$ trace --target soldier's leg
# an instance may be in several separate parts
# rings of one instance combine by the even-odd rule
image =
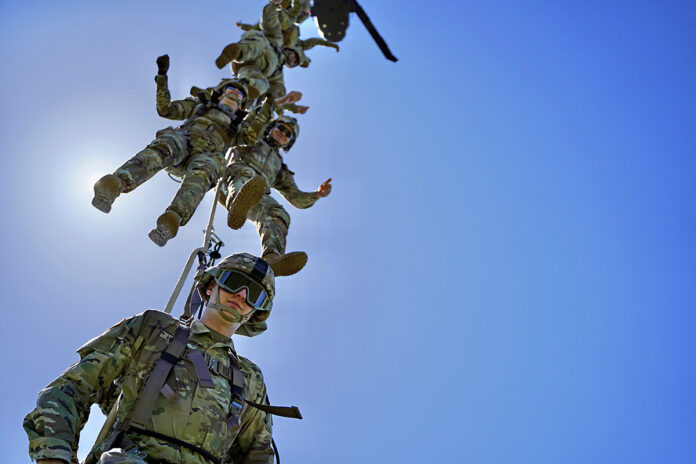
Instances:
[[[228,45],[224,48],[215,62],[217,67],[221,69],[230,62],[235,61],[242,63],[255,61],[263,52],[266,48],[270,46],[268,41],[262,31],[248,31],[243,34],[239,41]]]
[[[224,168],[224,159],[221,153],[200,153],[193,156],[188,165],[180,187],[165,212],[157,219],[157,227],[149,233],[149,237],[159,246],[164,246],[166,242],[177,234],[178,228],[188,222],[205,195],[216,183]]]
[[[108,213],[115,199],[122,193],[130,192],[146,181],[163,168],[175,165],[182,161],[187,156],[187,136],[177,129],[168,128],[157,133],[157,137],[144,149],[138,153],[120,167],[112,174],[102,177],[94,186],[95,193],[92,203],[98,210]]]
[[[226,199],[225,206],[228,211],[228,217],[227,222],[229,227],[233,229],[238,229],[242,227],[246,221],[249,210],[262,199],[266,191],[266,183],[263,177],[257,175],[254,170],[244,163],[237,161],[231,163],[228,167],[226,173],[227,177],[226,182]]]
[[[294,274],[302,269],[308,260],[305,252],[298,251],[285,254],[286,242],[290,221],[290,216],[282,206],[269,195],[265,195],[249,212],[248,217],[256,226],[261,239],[262,256],[271,266],[276,276],[285,276]]]
[[[255,99],[259,96],[264,94],[269,91],[270,85],[268,79],[258,67],[254,65],[241,65],[235,74],[247,87],[250,99]]]
[[[143,457],[139,455],[143,453],[138,452],[136,448],[127,452],[120,448],[114,448],[103,453],[100,458],[97,464],[147,464]]]

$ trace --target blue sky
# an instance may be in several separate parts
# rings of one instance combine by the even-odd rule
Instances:
[[[274,431],[284,462],[667,463],[695,462],[695,403],[696,161],[696,64],[696,5],[692,2],[386,2],[361,3],[400,61],[387,62],[355,16],[339,53],[318,47],[310,51],[311,67],[286,71],[287,88],[300,90],[311,110],[300,119],[301,136],[286,160],[301,187],[310,191],[332,176],[334,192],[309,210],[296,210],[283,201],[292,217],[287,250],[307,250],[310,262],[300,274],[278,280],[278,296],[266,335],[237,341],[238,351],[261,365],[274,403],[299,405],[305,420],[276,419]],[[163,174],[118,200],[108,216],[90,206],[92,183],[148,144],[157,130],[171,124],[155,115],[155,57],[170,53],[170,87],[174,98],[185,98],[191,85],[208,85],[230,74],[212,63],[222,47],[240,37],[235,21],[254,22],[263,1],[152,2],[0,2],[0,83],[4,91],[0,121],[2,224],[2,288],[7,307],[1,331],[6,351],[1,386],[3,462],[29,462],[21,420],[33,406],[37,392],[77,359],[74,349],[122,318],[150,308],[163,307],[189,252],[199,245],[211,202],[207,197],[192,220],[163,250],[146,236],[178,187]],[[227,231],[222,214],[215,223],[228,252],[261,250],[254,227]],[[95,413],[84,431],[84,443],[94,440],[101,418]],[[308,21],[302,35],[316,35]]]

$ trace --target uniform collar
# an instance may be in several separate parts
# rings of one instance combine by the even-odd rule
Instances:
[[[209,348],[220,346],[229,348],[236,352],[232,339],[209,328],[199,320],[195,319],[191,325],[191,337],[199,340],[207,345],[210,345]]]

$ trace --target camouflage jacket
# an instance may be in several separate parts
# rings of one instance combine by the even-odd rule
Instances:
[[[272,102],[269,101],[249,112],[243,119],[239,120],[238,115],[225,105],[210,104],[206,105],[198,98],[189,97],[185,99],[172,101],[168,87],[168,75],[156,75],[155,80],[157,85],[156,96],[156,105],[158,114],[165,118],[173,120],[186,120],[183,127],[192,131],[198,135],[202,135],[214,138],[218,145],[223,147],[222,151],[228,147],[238,144],[256,143],[265,126],[272,116]]]
[[[252,146],[239,146],[235,148],[235,154],[232,163],[243,163],[249,166],[258,174],[265,178],[267,185],[275,189],[294,206],[302,209],[312,207],[317,200],[316,192],[304,192],[299,189],[294,179],[294,174],[283,161],[278,149],[269,144],[264,140]]]
[[[242,36],[241,42],[249,41],[260,47],[253,60],[245,61],[233,61],[230,65],[235,76],[243,66],[252,66],[258,69],[267,79],[272,94],[276,99],[286,94],[286,88],[284,83],[283,66],[286,58],[282,52],[283,40],[283,32],[278,8],[270,1],[264,8],[258,29],[245,32]]]
[[[149,310],[141,314],[124,320],[78,349],[81,359],[39,393],[36,408],[25,417],[24,426],[30,440],[29,451],[32,460],[52,458],[75,463],[80,430],[88,418],[91,404],[98,403],[106,415],[120,393],[116,418],[121,424],[126,421],[155,361],[169,344],[179,322],[164,312]],[[244,399],[266,404],[266,390],[261,371],[253,362],[236,355],[231,339],[212,331],[199,321],[193,321],[186,353],[196,349],[203,354],[211,372],[214,388],[198,387],[195,368],[185,355],[174,367],[166,383],[175,393],[169,400],[160,394],[153,408],[148,430],[172,437],[200,448],[228,463],[273,463],[273,452],[271,446],[271,416],[246,404],[239,413],[231,404],[232,395],[228,377],[224,375],[230,364],[230,355],[235,356],[245,377]],[[128,431],[127,436],[149,459],[175,464],[209,464],[208,460],[196,452],[160,439]],[[104,441],[96,444],[86,462],[97,461],[115,431],[111,431]]]

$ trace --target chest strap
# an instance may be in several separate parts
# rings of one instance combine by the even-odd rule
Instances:
[[[190,327],[179,326],[176,331],[169,345],[157,360],[153,369],[137,399],[130,418],[125,423],[121,425],[122,429],[126,429],[132,425],[142,429],[147,428],[156,401],[173,367],[183,356],[190,333]]]
[[[302,415],[296,406],[287,407],[279,406],[272,406],[268,404],[261,404],[250,401],[243,398],[244,380],[244,374],[239,367],[236,357],[230,352],[230,366],[232,370],[232,379],[230,383],[232,387],[233,399],[233,407],[235,400],[239,406],[237,410],[241,410],[241,401],[255,408],[267,413],[278,416],[291,418],[302,419]],[[265,400],[268,401],[267,395]]]

